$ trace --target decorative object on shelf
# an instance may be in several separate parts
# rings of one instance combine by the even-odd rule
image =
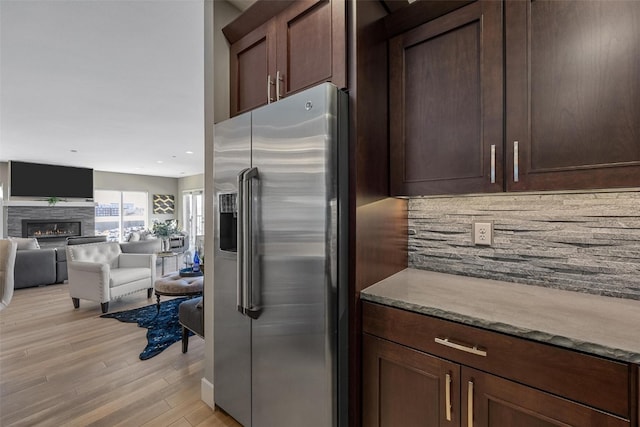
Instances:
[[[64,199],[54,196],[45,199],[49,205],[50,206],[55,206],[58,202],[63,201],[64,201]]]
[[[174,212],[175,204],[174,195],[165,195],[153,194],[153,214],[173,214]]]

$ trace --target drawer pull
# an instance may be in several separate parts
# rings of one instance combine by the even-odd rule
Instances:
[[[451,421],[451,408],[452,410],[451,401],[451,377],[450,373],[446,373],[445,386],[445,407],[446,419],[447,421]]]
[[[449,341],[449,338],[435,338],[435,342],[442,345],[456,349],[462,351],[480,356],[485,357],[487,356],[487,352],[478,348],[477,346],[469,346],[461,344],[456,343]]]
[[[468,383],[467,414],[467,423],[468,427],[473,427],[474,405],[474,385],[473,381],[469,381]]]
[[[513,178],[514,182],[519,182],[519,142],[514,140],[513,145]]]
[[[267,78],[267,98],[268,104],[269,104],[274,101],[274,100],[271,95],[271,86],[274,84],[272,80],[271,75],[268,75]]]
[[[283,77],[280,72],[281,71],[277,71],[276,76],[275,87],[276,85],[276,101],[278,101],[283,97],[281,93],[281,86],[283,81]]]
[[[495,145],[491,145],[490,150],[491,155],[490,164],[490,181],[492,184],[496,182],[496,147]]]

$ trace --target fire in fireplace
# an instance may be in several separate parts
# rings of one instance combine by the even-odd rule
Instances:
[[[39,239],[44,238],[64,238],[72,236],[81,236],[81,221],[77,220],[22,220],[22,237],[34,237]]]

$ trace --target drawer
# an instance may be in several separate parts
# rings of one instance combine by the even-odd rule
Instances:
[[[363,301],[363,332],[371,334],[436,356],[490,373],[609,412],[627,419],[635,405],[630,402],[632,368],[630,364],[610,360],[546,344],[403,310]]]

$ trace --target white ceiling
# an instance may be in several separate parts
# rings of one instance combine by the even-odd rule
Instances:
[[[203,0],[0,0],[0,161],[13,160],[94,168],[101,171],[172,177],[182,177],[203,173],[204,124],[203,53]]]

